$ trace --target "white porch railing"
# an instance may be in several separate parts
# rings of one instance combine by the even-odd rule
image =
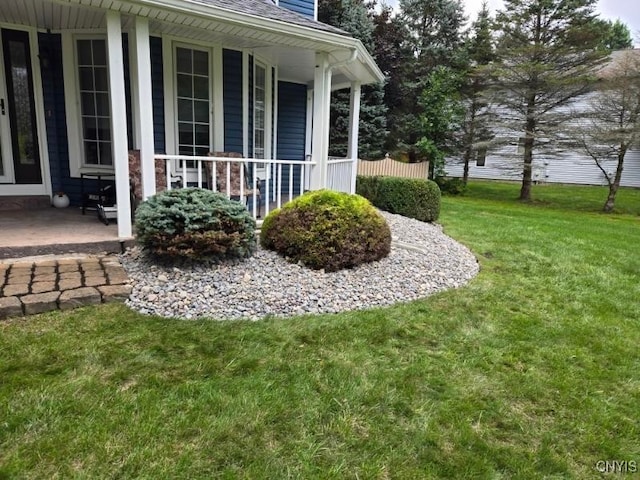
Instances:
[[[168,155],[155,155],[156,159],[165,160],[166,181],[168,190],[178,185],[204,187],[226,193],[228,197],[239,196],[242,202],[246,198],[246,206],[257,220],[264,205],[264,217],[273,208],[279,208],[284,204],[308,189],[308,179],[315,162],[246,158],[202,156]],[[231,164],[240,164],[240,180],[232,179]],[[219,177],[218,163],[224,163],[222,170],[222,178]],[[250,192],[260,191],[259,197]],[[240,195],[231,195],[235,191]]]
[[[357,160],[349,158],[331,158],[328,160],[327,177],[327,188],[336,191],[348,193],[355,193],[352,189],[353,183],[353,179],[356,174],[357,168]]]

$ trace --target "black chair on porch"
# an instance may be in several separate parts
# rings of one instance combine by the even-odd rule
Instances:
[[[143,201],[142,188],[141,158],[139,150],[131,150],[128,154],[129,179],[131,210],[132,218],[138,206]],[[100,200],[96,206],[99,218],[105,225],[109,225],[110,221],[117,218],[117,209],[115,193],[115,185],[110,190],[112,196],[97,196]],[[155,160],[155,173],[156,191],[158,192],[166,190],[166,172],[164,160]]]

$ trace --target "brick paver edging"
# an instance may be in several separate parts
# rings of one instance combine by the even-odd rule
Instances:
[[[83,256],[75,258],[48,258],[28,260],[0,261],[0,319],[24,315],[35,314],[57,309],[65,310],[86,305],[126,300],[131,292],[131,286],[127,275],[116,256]]]

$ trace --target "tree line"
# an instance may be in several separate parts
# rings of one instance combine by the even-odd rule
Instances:
[[[612,210],[626,152],[636,143],[640,110],[640,65],[632,54],[611,68],[610,52],[633,48],[630,30],[623,22],[600,19],[595,11],[596,0],[505,0],[503,8],[492,17],[485,2],[475,19],[468,23],[461,0],[400,0],[397,13],[388,5],[366,0],[319,0],[318,20],[341,28],[362,41],[387,77],[384,85],[363,86],[360,119],[360,158],[380,159],[388,152],[395,158],[411,162],[430,161],[432,179],[444,179],[444,158],[453,158],[463,163],[463,184],[468,180],[470,163],[484,157],[488,150],[500,151],[505,142],[516,141],[519,145],[516,166],[522,173],[521,200],[530,200],[533,182],[532,165],[534,154],[572,148],[584,150],[596,163],[609,183],[610,191],[605,210]],[[348,92],[335,92],[332,99],[330,155],[345,156],[347,143]],[[590,109],[576,111],[573,107],[575,100],[597,90],[605,93],[591,96]],[[609,159],[617,161],[616,173],[611,175],[604,166]]]

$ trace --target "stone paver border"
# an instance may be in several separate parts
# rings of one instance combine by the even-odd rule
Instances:
[[[77,255],[54,257],[50,256],[8,260],[0,260],[0,320],[11,317],[35,314],[58,309],[65,310],[85,305],[113,302],[122,302],[127,299],[132,289],[128,276],[117,257],[113,255]]]

